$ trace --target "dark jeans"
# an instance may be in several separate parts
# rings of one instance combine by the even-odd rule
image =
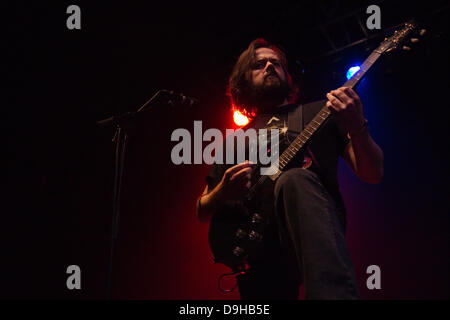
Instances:
[[[345,242],[345,219],[344,212],[338,209],[335,201],[329,194],[316,174],[308,170],[298,168],[294,168],[284,172],[276,182],[274,190],[277,227],[280,237],[272,237],[270,258],[264,263],[254,266],[244,275],[238,276],[238,283],[242,299],[297,299],[299,286],[303,281],[306,299],[358,299],[359,295],[355,278],[353,266],[349,252]]]

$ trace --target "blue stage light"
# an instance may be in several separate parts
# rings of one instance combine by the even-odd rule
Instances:
[[[360,70],[360,66],[354,66],[350,68],[349,68],[346,75],[347,79],[349,79],[356,73]]]

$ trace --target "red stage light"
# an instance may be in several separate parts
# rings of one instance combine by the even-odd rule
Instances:
[[[253,120],[256,116],[256,110],[252,109],[252,111],[251,112],[247,111],[247,108],[243,108],[239,109],[233,103],[232,107],[233,117],[234,122],[238,127],[242,127],[246,125]]]
[[[233,118],[234,122],[236,125],[241,127],[247,125],[250,121],[248,117],[240,112],[241,111],[235,110],[234,110],[233,114]]]

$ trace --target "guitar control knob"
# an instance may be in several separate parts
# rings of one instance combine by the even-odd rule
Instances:
[[[253,230],[249,233],[249,239],[252,240],[259,242],[262,240],[262,235],[259,233]]]
[[[256,213],[252,215],[251,219],[251,223],[254,224],[259,224],[262,220],[261,214],[260,216],[258,213]]]
[[[244,255],[245,250],[237,246],[237,248],[236,246],[233,250],[233,254],[238,257],[240,257]]]
[[[242,239],[246,237],[247,236],[247,232],[246,232],[242,229],[238,229],[235,235],[238,239]]]

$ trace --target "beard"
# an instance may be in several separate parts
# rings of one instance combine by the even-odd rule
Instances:
[[[280,104],[286,99],[290,92],[291,88],[287,82],[280,79],[280,77],[275,73],[271,73],[265,77],[262,83],[257,85],[250,83],[247,88],[245,95],[246,104],[249,106],[255,107],[259,109],[265,109],[263,106],[269,107],[270,105],[275,106]]]

